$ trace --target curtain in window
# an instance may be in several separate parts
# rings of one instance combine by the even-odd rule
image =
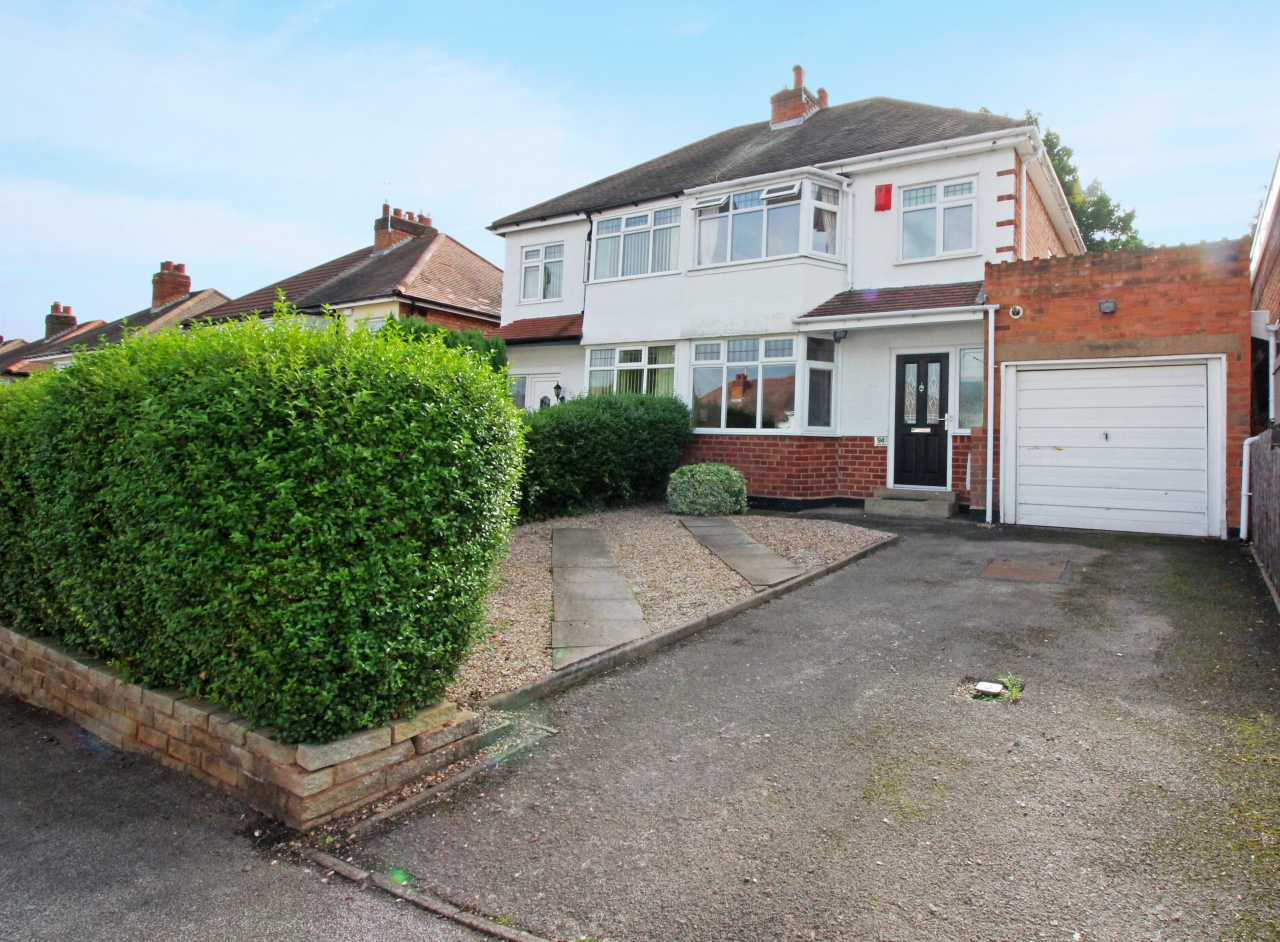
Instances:
[[[561,293],[563,262],[559,261],[544,262],[543,293],[543,299],[557,299],[561,297]]]
[[[650,231],[645,231],[629,233],[624,236],[622,259],[622,276],[628,276],[648,273],[650,237]]]
[[[650,395],[663,396],[674,396],[674,368],[652,368],[647,371],[648,375],[646,392]]]
[[[593,396],[613,393],[613,370],[591,370],[589,374],[589,384],[588,395]]]
[[[677,268],[678,237],[679,231],[678,227],[656,229],[653,234],[653,253],[652,272],[658,272],[671,271]]]
[[[538,299],[539,295],[538,293],[540,268],[537,264],[525,268],[523,274],[523,279],[522,300],[528,300]]]
[[[596,240],[595,247],[596,258],[595,267],[595,276],[596,280],[618,277],[620,261],[621,236],[613,236]]]
[[[728,243],[729,221],[727,216],[718,216],[699,220],[699,252],[698,261],[700,265],[718,264],[728,261]]]
[[[801,208],[799,202],[788,205],[772,207],[768,210],[767,256],[775,256],[799,253],[800,212]]]
[[[644,372],[641,368],[632,370],[618,370],[617,375],[617,386],[616,390],[618,394],[641,394],[643,390],[643,382]]]
[[[813,218],[813,251],[826,254],[833,255],[837,254],[837,233],[836,226],[837,212],[830,210],[815,208]]]

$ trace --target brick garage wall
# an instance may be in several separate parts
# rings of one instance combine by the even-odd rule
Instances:
[[[1256,310],[1266,310],[1270,312],[1270,321],[1275,324],[1280,318],[1280,218],[1276,218],[1267,232],[1266,242],[1261,249],[1259,263],[1252,289],[1252,308]]]
[[[1208,354],[1227,355],[1227,470],[1228,520],[1236,520],[1239,514],[1241,445],[1249,433],[1251,381],[1250,360],[1250,293],[1247,240],[1225,240],[1219,243],[1090,254],[986,265],[985,284],[988,303],[1001,305],[996,317],[996,362]],[[1118,313],[1103,316],[1098,310],[1098,300],[1116,299]],[[985,457],[985,437],[976,429],[971,446]],[[1015,321],[1007,314],[1013,304],[1023,307],[1025,314]],[[999,432],[1000,389],[997,385],[995,428]]]
[[[1027,239],[1027,258],[1034,259],[1066,256],[1068,253],[1051,221],[1050,217],[1036,188],[1028,181],[1026,188],[1026,200],[1025,204]]]
[[[400,313],[402,317],[412,314],[433,323],[437,323],[448,329],[461,331],[470,330],[481,330],[485,337],[497,336],[499,324],[497,320],[480,317],[474,317],[425,307],[420,304],[416,306],[401,302]]]
[[[398,722],[324,745],[290,745],[277,742],[270,728],[256,728],[217,706],[173,690],[148,690],[129,683],[107,664],[59,645],[49,639],[34,639],[0,627],[0,685],[28,702],[58,712],[116,748],[141,753],[240,798],[258,810],[301,830],[314,826],[375,799],[412,780],[434,772],[477,752],[484,745],[479,715],[458,711],[454,703],[438,703]]]

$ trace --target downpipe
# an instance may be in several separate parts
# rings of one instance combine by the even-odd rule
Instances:
[[[1249,535],[1251,484],[1250,466],[1251,446],[1265,437],[1265,433],[1262,435],[1254,436],[1244,440],[1243,447],[1241,489],[1241,513],[1239,535],[1241,542],[1247,542]]]

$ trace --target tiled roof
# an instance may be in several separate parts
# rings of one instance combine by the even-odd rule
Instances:
[[[901,311],[972,307],[981,303],[983,281],[892,288],[851,290],[838,294],[803,316],[809,318],[843,316]]]
[[[502,270],[445,235],[429,229],[430,235],[404,241],[378,254],[371,245],[235,299],[209,312],[206,318],[216,320],[270,311],[278,288],[302,310],[316,310],[326,304],[335,307],[364,300],[394,296],[457,308],[466,312],[496,318],[500,309]]]
[[[500,328],[499,336],[508,344],[571,342],[579,341],[582,336],[583,314],[531,318],[514,321]]]
[[[796,126],[773,130],[766,121],[730,129],[565,194],[494,221],[491,228],[586,211],[595,211],[678,194],[703,185],[798,168],[1026,125],[1024,120],[878,97],[821,109]]]
[[[89,331],[105,325],[105,321],[97,319],[60,332],[49,338],[44,338],[7,351],[0,355],[0,374],[24,376],[29,374],[32,368],[40,369],[39,365],[32,366],[29,361],[33,358],[46,353],[49,349],[78,337]]]
[[[148,308],[109,323],[98,322],[100,326],[68,336],[29,356],[51,357],[69,353],[80,347],[93,347],[120,342],[126,332],[151,328],[158,330],[163,327],[200,314],[227,302],[229,298],[214,289],[204,289],[181,297],[155,310]]]

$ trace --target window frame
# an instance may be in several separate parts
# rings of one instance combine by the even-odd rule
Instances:
[[[808,376],[806,354],[807,334],[768,335],[762,334],[749,336],[702,338],[690,341],[695,352],[698,345],[718,345],[719,359],[691,360],[687,381],[688,401],[696,415],[697,401],[694,390],[695,371],[719,369],[720,373],[720,424],[716,427],[694,427],[695,434],[790,435],[836,435],[835,397],[835,378],[833,369],[832,423],[830,427],[810,428],[807,414]],[[794,387],[790,428],[764,428],[764,369],[771,366],[789,366],[793,368]],[[737,365],[756,368],[755,428],[727,427],[729,370]],[[729,360],[729,345],[731,341],[755,341],[757,354],[753,360]],[[788,356],[768,356],[768,345],[780,341],[790,342],[791,350]]]
[[[896,185],[897,244],[895,264],[912,264],[932,262],[946,259],[969,257],[981,254],[978,244],[979,220],[979,174],[971,174],[958,177]],[[934,225],[935,251],[933,255],[909,258],[904,257],[904,241],[907,214],[930,208],[936,211]],[[972,206],[970,247],[949,252],[943,251],[945,232],[945,210],[964,205]],[[931,186],[936,188],[934,201],[928,205],[906,206],[905,193]],[[945,189],[950,186],[967,184],[971,185],[970,193],[946,198]]]
[[[693,245],[690,272],[713,270],[730,266],[756,264],[806,257],[832,263],[843,264],[844,240],[840,235],[846,209],[845,184],[809,176],[801,176],[791,180],[761,183],[751,186],[741,186],[713,195],[700,197],[690,206],[693,216],[692,235]],[[796,252],[768,255],[768,209],[792,205],[799,205],[800,224]],[[757,210],[763,211],[760,239],[761,255],[753,258],[732,259],[734,217]],[[725,261],[703,263],[700,258],[702,220],[722,216],[728,219],[726,238],[727,256]],[[833,231],[836,243],[836,253],[827,253],[814,249],[813,213],[816,208],[835,212]],[[742,194],[760,192],[761,205],[735,210],[734,199]],[[817,201],[812,192],[815,185],[836,191],[838,201],[834,204]],[[778,199],[787,194],[787,189],[796,194],[798,199],[772,204],[765,200],[765,194],[775,190],[768,199]],[[701,211],[720,208],[720,212],[701,215]]]
[[[675,274],[682,271],[680,263],[680,237],[684,219],[684,208],[679,202],[645,207],[633,207],[627,212],[615,212],[592,220],[591,237],[591,257],[588,264],[589,283],[601,283]],[[628,275],[621,274],[623,259],[623,243],[628,233],[645,232],[650,233],[647,260],[648,269],[644,272]],[[653,271],[655,241],[654,234],[660,230],[676,230],[676,241],[673,267],[660,271]],[[600,257],[598,249],[600,240],[615,237],[619,239],[618,276],[597,277],[597,265]],[[676,222],[664,225],[655,225],[656,214],[673,209],[676,213]],[[600,234],[599,226],[618,219],[620,227],[617,233]],[[647,225],[628,228],[625,220],[647,214]]]
[[[521,257],[519,264],[520,283],[518,304],[531,304],[563,301],[564,297],[566,258],[564,252],[567,240],[561,239],[545,243],[521,245],[519,249]],[[546,287],[546,250],[559,246],[562,254],[551,262],[560,262],[560,295],[553,297],[541,296]],[[525,285],[528,271],[536,268],[538,273],[539,297],[533,298],[525,298]],[[538,251],[538,258],[534,260],[527,257],[528,252]]]
[[[670,385],[672,397],[678,395],[675,384],[676,371],[678,366],[678,343],[674,341],[644,344],[625,344],[590,348],[585,353],[586,385],[587,395],[612,395],[618,392],[618,373],[626,371],[640,372],[642,376],[640,394],[647,395],[660,395],[652,390],[653,375],[661,371],[669,371],[671,375]],[[671,362],[653,362],[653,350],[670,350]],[[596,386],[596,375],[610,374],[606,390],[603,384]],[[622,353],[638,353],[638,359],[623,362]],[[608,364],[592,362],[598,359],[602,361],[606,358],[597,354],[609,353]]]

